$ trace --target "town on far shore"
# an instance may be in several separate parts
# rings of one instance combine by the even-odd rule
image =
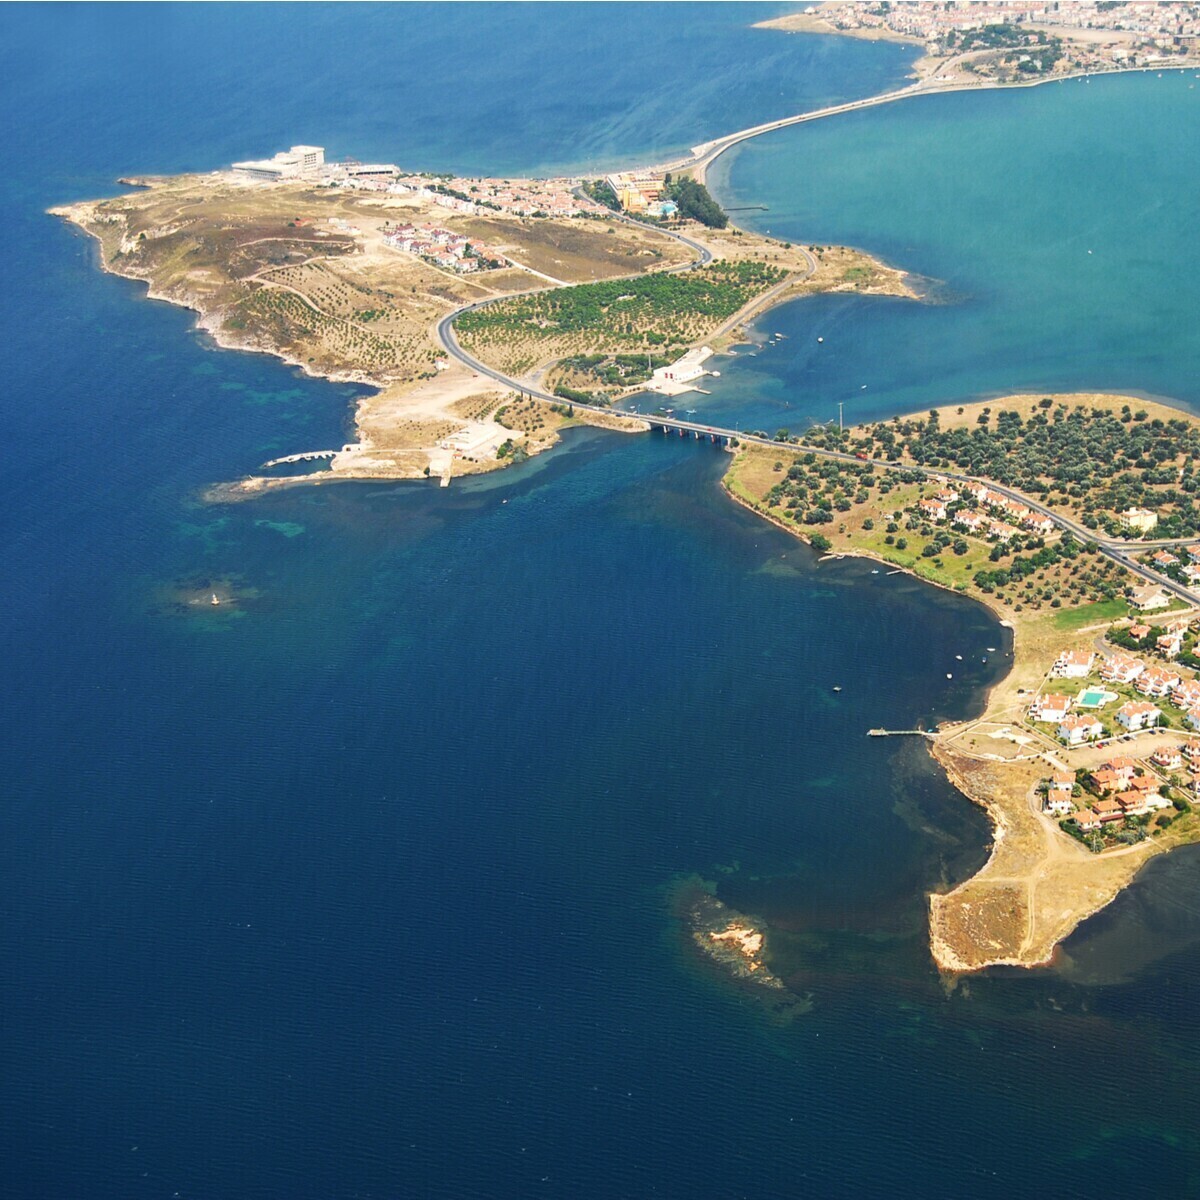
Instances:
[[[853,37],[907,42],[922,46],[924,53],[913,68],[919,80],[930,83],[1015,83],[1104,71],[1161,68],[1194,63],[1200,34],[1200,4],[1188,2],[1157,3],[1152,0],[1071,0],[1070,4],[1043,0],[905,0],[896,4],[874,0],[827,0],[803,12],[763,21],[761,27],[800,33],[838,33]]]

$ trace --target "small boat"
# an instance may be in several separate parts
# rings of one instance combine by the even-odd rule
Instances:
[[[950,673],[946,673],[946,677],[948,680],[953,678],[953,675]]]
[[[986,656],[983,656],[982,661],[984,664],[988,661]]]
[[[872,575],[876,575],[880,574],[879,569],[872,569],[871,573]]]
[[[839,693],[842,691],[842,687],[840,685],[832,687],[833,693]]]
[[[987,647],[988,652],[990,653],[994,653],[996,648],[992,647]]]
[[[962,661],[962,655],[955,655],[956,660],[958,661]]]
[[[211,602],[210,602],[212,606],[219,606],[221,602],[218,597],[216,593],[214,592],[211,597]]]
[[[824,340],[822,336],[818,336],[816,340],[817,340],[818,343],[823,343]]]

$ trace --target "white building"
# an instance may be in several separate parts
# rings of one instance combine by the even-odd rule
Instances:
[[[1057,728],[1057,736],[1068,745],[1078,745],[1090,740],[1094,740],[1102,736],[1104,731],[1101,724],[1096,718],[1082,715],[1068,715],[1059,724]]]
[[[1145,587],[1135,587],[1131,589],[1130,604],[1141,611],[1150,611],[1166,607],[1170,604],[1170,598],[1162,588],[1153,585]]]
[[[1075,806],[1069,798],[1061,794],[1051,794],[1047,796],[1044,806],[1044,812],[1054,816],[1070,816],[1075,810]]]
[[[1129,731],[1133,732],[1156,725],[1162,716],[1161,711],[1155,706],[1147,702],[1129,702],[1116,712],[1116,721]]]
[[[232,163],[232,170],[237,177],[263,182],[271,182],[293,178],[316,178],[324,164],[324,147],[297,145],[286,151],[277,152],[270,160],[250,160]]]
[[[1094,653],[1084,650],[1077,651],[1065,650],[1058,655],[1052,670],[1053,675],[1065,678],[1082,678],[1087,676],[1090,672],[1094,663],[1095,657]]]

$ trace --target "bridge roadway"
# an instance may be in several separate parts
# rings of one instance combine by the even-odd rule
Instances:
[[[1102,553],[1138,577],[1193,605],[1200,606],[1200,595],[1135,560],[1133,554],[1158,549],[1200,544],[1200,538],[1159,540],[1134,544],[1098,537],[1095,532],[1022,493],[993,481],[940,469],[927,474],[954,482],[982,485],[1049,518],[1059,528],[1083,542],[1095,543]],[[435,332],[448,354],[469,369],[514,391],[553,404],[561,404],[563,398],[513,379],[473,357],[458,342],[453,325],[460,316],[500,302],[547,289],[533,289],[493,297],[454,310],[439,321]],[[795,443],[782,443],[772,438],[674,417],[624,413],[655,427],[729,443],[734,441],[808,453],[849,464],[863,461],[853,454]],[[837,113],[888,102],[922,91],[938,90],[914,85],[899,91],[773,122],[699,146],[693,153],[703,152],[709,162],[737,142],[772,129]],[[712,252],[702,244],[676,231],[658,230],[696,252],[696,260],[670,269],[668,273],[682,273],[713,262]],[[872,458],[875,467],[894,471],[914,469],[915,465]],[[574,408],[611,416],[616,411],[609,407],[570,401]],[[611,218],[640,226],[640,222],[614,212]],[[817,265],[811,255],[804,251],[810,275]],[[742,319],[741,312],[733,320]]]
[[[1084,543],[1094,543],[1102,553],[1148,583],[1159,585],[1170,594],[1192,605],[1200,606],[1200,595],[1162,574],[1136,561],[1133,555],[1150,550],[1200,544],[1200,538],[1169,539],[1133,544],[1097,536],[1096,532],[1026,495],[995,481],[941,469],[926,471],[931,477],[958,483],[982,485],[1049,518],[1060,529]],[[819,457],[849,463],[863,462],[855,454],[797,443],[783,443],[773,438],[675,417],[627,413],[604,406],[570,401],[575,409],[609,415],[617,412],[645,421],[649,426],[728,443],[733,441],[813,454]],[[461,348],[452,326],[457,316],[497,301],[486,300],[451,313],[438,322],[437,333],[448,353],[473,371],[522,394],[554,404],[563,404],[563,398],[515,380],[481,362]],[[917,465],[879,459],[870,459],[875,468],[893,471],[921,469]]]
[[[1036,87],[1049,83],[1101,75],[1169,69],[1174,70],[1194,69],[1194,62],[1178,66],[1155,65],[1151,67],[1117,68],[1074,72],[1059,76],[1003,83],[955,79],[946,72],[954,70],[964,56],[960,55],[941,66],[937,75],[885,93],[778,119],[716,138],[692,148],[690,156],[665,165],[659,169],[672,171],[690,170],[700,182],[705,182],[706,171],[718,157],[740,142],[783,128],[845,113],[879,106],[922,95],[935,95],[961,91],[1006,90]]]

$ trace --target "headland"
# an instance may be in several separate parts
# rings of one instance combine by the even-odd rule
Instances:
[[[1045,964],[1062,938],[1120,893],[1150,856],[1200,838],[1200,737],[1200,657],[1194,653],[1200,613],[1200,516],[1191,501],[1192,451],[1200,447],[1200,420],[1129,396],[1012,396],[844,430],[809,430],[799,446],[781,429],[777,448],[756,445],[739,448],[724,483],[731,497],[835,559],[849,555],[873,559],[986,604],[1013,633],[1013,669],[991,692],[979,717],[937,730],[930,749],[956,786],[988,812],[995,829],[991,856],[980,872],[951,891],[930,897],[931,950],[938,965],[948,971]]]
[[[631,431],[645,430],[645,421],[607,409],[613,400],[651,383],[672,394],[705,372],[677,381],[671,366],[704,346],[721,351],[751,316],[795,296],[826,290],[912,296],[902,274],[859,252],[838,247],[798,247],[726,226],[708,228],[694,220],[633,219],[588,197],[577,180],[474,180],[405,174],[376,164],[373,176],[334,167],[264,180],[246,172],[268,162],[206,175],[126,180],[140,190],[113,198],[52,209],[97,239],[104,270],[148,283],[149,296],[196,310],[199,327],[223,347],[273,354],[311,375],[372,386],[355,413],[356,440],[336,448],[298,446],[282,460],[305,455],[329,459],[329,470],[305,474],[253,474],[218,491],[226,500],[289,484],[370,478],[442,478],[498,469],[555,445],[563,429],[578,422]]]

